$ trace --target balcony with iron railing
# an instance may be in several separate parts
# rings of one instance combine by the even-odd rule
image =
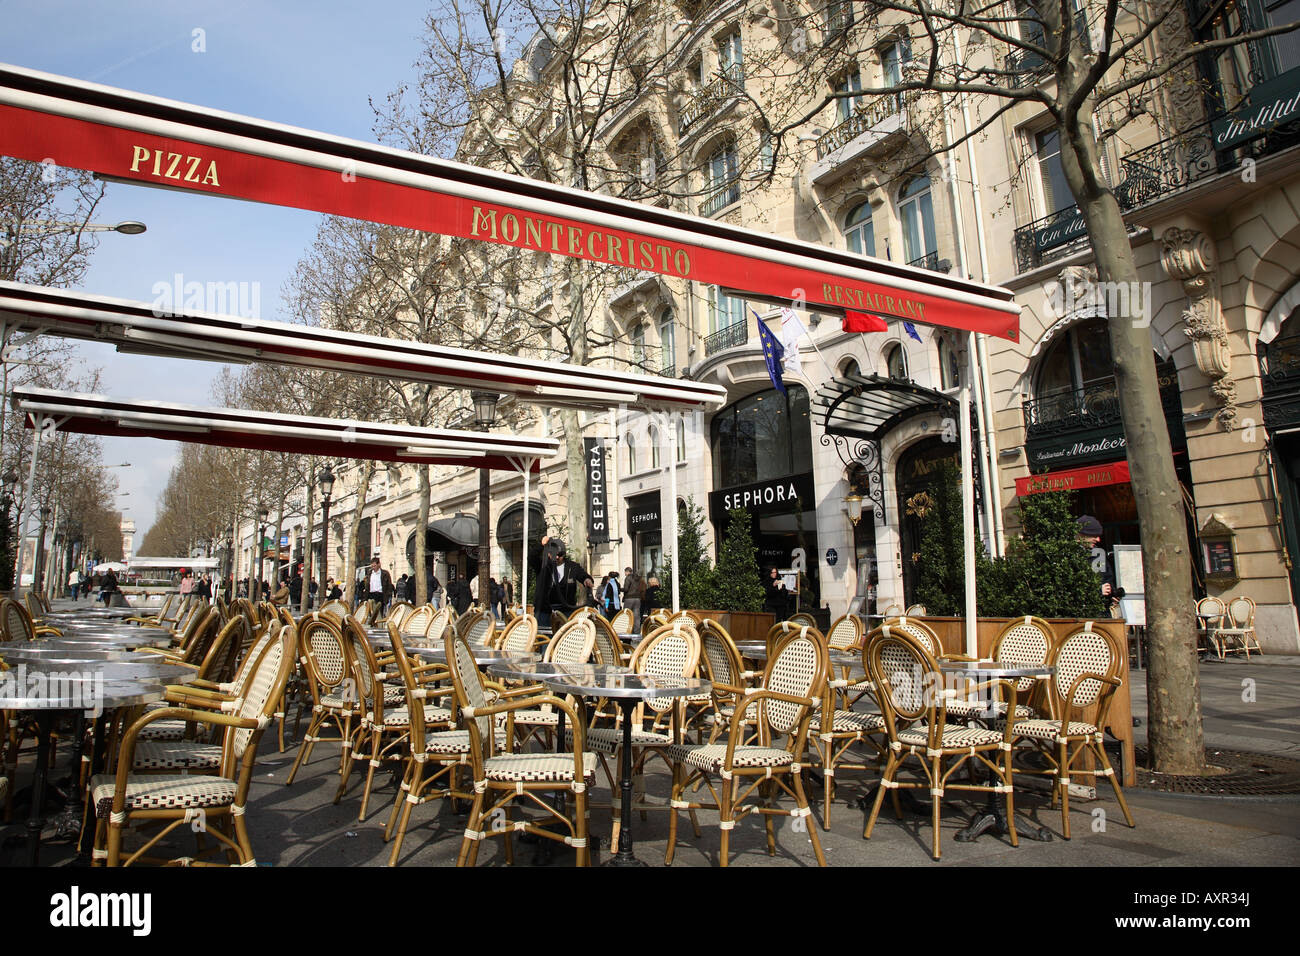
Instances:
[[[1007,81],[1013,90],[1033,85],[1052,69],[1052,64],[1036,51],[1024,49],[1018,49],[1006,56],[1004,67],[1007,73],[1011,74]],[[1074,19],[1074,31],[1077,42],[1081,45],[1083,54],[1093,53],[1089,29],[1087,9],[1076,12]],[[1045,37],[1041,36],[1024,41],[1050,50],[1052,46]]]
[[[938,272],[947,270],[942,267],[943,263],[939,258],[937,251],[931,251],[908,262],[907,265],[917,268],[920,268]]]
[[[821,160],[884,123],[888,119],[901,113],[910,105],[912,96],[909,92],[875,97],[870,103],[858,106],[847,119],[820,136],[816,142],[816,157]]]
[[[704,341],[706,357],[746,344],[748,340],[748,323],[744,320],[724,327],[706,337]]]
[[[1262,405],[1264,424],[1271,430],[1294,427],[1300,423],[1300,334],[1278,337],[1269,343],[1257,342],[1256,349],[1262,384]]]
[[[744,89],[744,70],[740,65],[732,65],[724,70],[713,80],[693,95],[680,109],[678,125],[679,137],[684,137],[703,120],[716,112],[729,102],[742,94]]]
[[[740,186],[738,178],[733,178],[725,183],[704,201],[700,206],[699,215],[706,218],[712,217],[730,206],[740,202]]]
[[[1106,377],[1079,389],[1059,389],[1043,393],[1022,403],[1027,442],[1058,437],[1075,432],[1103,432],[1113,430],[1122,435],[1122,424],[1117,384],[1113,377]],[[1170,361],[1157,364],[1157,373],[1162,406],[1167,420],[1177,420],[1181,429],[1182,405],[1175,364]]]

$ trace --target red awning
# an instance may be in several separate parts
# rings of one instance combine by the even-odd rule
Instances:
[[[1009,290],[689,215],[475,167],[20,68],[0,64],[0,154],[36,161],[55,156],[61,166],[89,170],[111,179],[252,200],[546,252],[732,288],[764,299],[805,300],[810,308],[843,314],[846,310],[1017,339],[1020,308]]]
[[[162,403],[123,401],[98,396],[19,387],[13,391],[13,407],[26,415],[26,427],[33,427],[36,419],[51,421],[57,431],[126,437],[147,437],[184,442],[354,459],[433,464],[517,471],[524,467],[536,472],[539,459],[558,455],[558,440],[550,438],[448,430],[218,408],[202,408]]]
[[[1022,496],[1052,491],[1077,491],[1114,484],[1130,482],[1130,472],[1127,460],[1108,463],[1024,477],[1016,479],[1016,491],[1018,496]]]

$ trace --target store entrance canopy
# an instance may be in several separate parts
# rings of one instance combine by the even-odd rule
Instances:
[[[352,140],[7,65],[0,65],[0,154],[38,162],[54,156],[61,166],[88,170],[110,179],[252,200],[566,256],[735,289],[761,299],[806,302],[810,309],[838,313],[853,311],[1017,339],[1019,308],[1008,290],[659,208]]]
[[[941,392],[919,386],[911,382],[885,378],[875,375],[851,374],[835,378],[817,389],[816,406],[824,412],[823,429],[829,434],[878,442],[883,435],[907,418],[931,410],[956,411],[956,401]]]
[[[38,422],[52,422],[55,429],[77,433],[131,437],[145,437],[222,446],[355,459],[432,464],[519,471],[522,465],[536,472],[538,459],[558,454],[557,439],[423,428],[335,419],[328,419],[221,408],[203,408],[152,402],[121,401],[98,396],[19,387],[13,391],[13,407],[25,414],[27,427],[36,427]]]

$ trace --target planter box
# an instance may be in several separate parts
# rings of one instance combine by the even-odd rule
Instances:
[[[691,610],[695,614],[705,619],[713,620],[720,624],[735,641],[762,641],[776,621],[775,615],[765,612],[729,612],[717,610]]]

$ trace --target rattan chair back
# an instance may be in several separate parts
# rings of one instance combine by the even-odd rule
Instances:
[[[621,640],[617,635],[609,622],[599,615],[593,615],[589,618],[595,629],[595,653],[597,663],[603,666],[619,667],[623,665],[623,649]]]
[[[936,633],[929,626],[918,620],[904,616],[890,619],[883,622],[880,629],[888,633],[892,632],[903,633],[918,643],[933,657],[938,657],[942,649],[941,643]]]
[[[350,610],[346,604],[340,600],[331,600],[322,605],[319,613],[326,614],[330,614],[341,620],[350,615]]]
[[[943,686],[938,680],[938,666],[935,657],[925,645],[906,629],[881,626],[868,636],[864,653],[868,673],[876,688],[876,695],[891,741],[896,740],[898,732],[927,716]]]
[[[635,623],[635,616],[630,608],[623,608],[618,611],[610,618],[609,623],[612,629],[619,634],[624,634],[631,633]]]
[[[667,623],[669,615],[665,611],[657,610],[643,616],[641,627],[641,632],[642,636],[648,635],[652,631],[663,624]]]
[[[298,640],[300,657],[314,703],[318,706],[322,697],[342,692],[344,681],[352,677],[348,649],[345,642],[340,621],[332,615],[321,613],[314,613],[304,617],[298,624]]]
[[[207,613],[196,614],[194,619],[195,623],[191,632],[189,641],[185,646],[184,661],[197,667],[201,666],[218,635],[221,625],[219,612],[214,608],[209,608]]]
[[[595,626],[592,621],[584,618],[575,618],[557,630],[546,648],[543,659],[548,662],[582,664],[588,663],[592,657],[596,637]]]
[[[424,632],[424,636],[430,640],[436,642],[444,640],[446,631],[453,628],[454,611],[450,608],[445,606],[434,611]]]
[[[383,623],[395,623],[399,628],[407,616],[415,610],[414,606],[407,602],[400,602],[393,605]]]
[[[783,641],[767,664],[763,675],[762,690],[809,699],[821,699],[827,668],[824,641],[814,627],[804,627]],[[761,745],[770,745],[773,735],[788,735],[790,746],[795,746],[795,731],[810,714],[811,706],[773,697],[760,699],[758,719]]]
[[[918,617],[927,615],[927,607],[923,604],[917,603],[908,606],[903,616],[910,617]]]
[[[407,637],[424,637],[436,612],[431,606],[425,605],[410,612],[397,626],[402,636]]]
[[[278,633],[266,643],[242,689],[244,695],[236,702],[236,715],[242,718],[257,720],[257,728],[233,728],[229,736],[229,756],[235,761],[244,763],[250,769],[255,755],[257,738],[273,718],[293,665],[294,626],[281,625]],[[223,769],[222,776],[234,776],[234,766]],[[242,784],[246,791],[247,780]]]
[[[538,624],[535,618],[531,615],[515,617],[507,625],[498,642],[499,648],[508,654],[524,654],[532,651],[537,639]]]
[[[1107,684],[1086,675],[1096,675],[1113,680],[1119,679],[1120,661],[1118,650],[1104,631],[1094,631],[1090,621],[1070,634],[1054,647],[1049,662],[1056,667],[1053,683],[1059,703],[1069,702],[1081,708],[1087,707],[1097,702]],[[1103,714],[1094,723],[1101,727],[1104,718]]]
[[[24,597],[29,615],[34,622],[41,620],[45,613],[44,607],[40,603],[35,591],[28,590]]]
[[[1244,595],[1239,595],[1232,598],[1227,604],[1227,617],[1234,629],[1249,629],[1254,627],[1254,618],[1256,610],[1256,604],[1252,598]]]
[[[792,615],[788,618],[789,623],[799,626],[806,626],[815,627],[817,622],[814,616],[806,612],[799,612]]]
[[[365,628],[354,619],[350,618],[345,621],[344,630],[350,653],[349,662],[352,668],[356,687],[356,699],[364,703],[365,709],[372,713],[372,721],[383,727],[383,672],[378,663]]]
[[[715,701],[719,695],[719,685],[732,688],[742,688],[744,670],[739,651],[730,635],[721,624],[711,619],[705,621],[699,632],[702,655],[709,679],[715,689]],[[729,692],[724,693],[729,702],[733,695]]]
[[[198,669],[198,678],[220,684],[231,680],[235,673],[240,654],[246,641],[247,633],[247,624],[242,617],[235,617],[221,625],[220,613],[214,609],[219,629]]]
[[[28,612],[21,604],[9,598],[3,598],[2,602],[3,636],[5,642],[16,642],[33,640],[35,636],[35,630]]]
[[[1026,616],[1007,623],[995,637],[991,650],[994,661],[1022,666],[1033,666],[1045,664],[1050,654],[1053,640],[1053,631],[1050,624],[1040,617]],[[1033,688],[1037,682],[1032,676],[1016,680],[1016,690],[1023,693]]]
[[[882,617],[886,619],[904,615],[904,610],[903,606],[897,603],[891,603],[885,607],[881,614]]]
[[[480,716],[476,713],[489,705],[482,675],[475,662],[473,653],[466,640],[448,629],[445,639],[446,654],[456,699],[457,709],[461,716],[461,721],[470,732],[472,748],[480,761],[490,756],[495,745],[492,717]]]
[[[847,614],[834,621],[826,635],[828,648],[836,650],[848,650],[860,647],[864,633],[862,621],[856,615]]]
[[[649,675],[664,682],[696,677],[700,655],[700,639],[694,626],[680,620],[661,626],[645,638],[633,654],[630,665],[633,673]],[[674,705],[676,698],[647,698],[642,704],[657,713],[664,713]],[[638,723],[643,707],[639,704],[634,715],[634,728]]]
[[[1227,606],[1219,597],[1208,596],[1201,599],[1197,602],[1196,609],[1197,616],[1205,620],[1208,625],[1214,626],[1222,622],[1227,613]]]

